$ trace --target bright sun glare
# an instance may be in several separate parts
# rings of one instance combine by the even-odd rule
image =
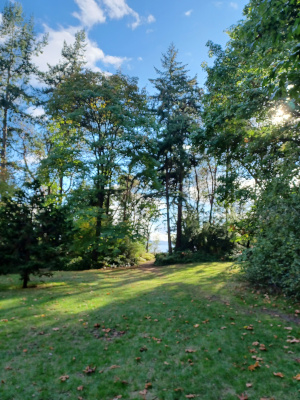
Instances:
[[[283,123],[290,118],[290,114],[286,113],[286,112],[282,107],[278,108],[272,118],[273,125],[274,124],[278,125]]]

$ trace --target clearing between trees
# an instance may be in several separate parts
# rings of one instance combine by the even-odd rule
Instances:
[[[35,398],[41,400],[76,399],[86,400],[107,399],[173,399],[198,398],[202,400],[261,399],[290,400],[300,398],[300,346],[299,305],[290,303],[282,297],[274,298],[263,292],[251,291],[241,282],[229,263],[222,262],[171,266],[159,268],[150,265],[130,270],[94,270],[75,272],[58,272],[27,290],[20,289],[18,275],[9,275],[2,278],[0,288],[0,400],[20,400]]]

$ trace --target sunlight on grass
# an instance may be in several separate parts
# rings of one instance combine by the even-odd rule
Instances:
[[[236,399],[237,395],[247,391],[249,398],[273,397],[283,400],[290,400],[298,395],[298,383],[292,378],[300,372],[295,360],[297,343],[287,345],[288,338],[299,338],[299,327],[293,319],[294,306],[290,305],[283,299],[276,299],[250,292],[234,278],[236,271],[231,271],[229,263],[212,263],[174,266],[159,268],[107,271],[59,272],[45,282],[27,290],[11,289],[11,284],[17,282],[17,276],[5,277],[0,294],[0,342],[1,356],[0,381],[6,382],[0,385],[0,400],[20,400],[32,398],[55,400],[81,397],[85,399],[112,399],[122,395],[124,399],[142,399],[140,393],[150,381],[153,385],[148,389],[146,399],[184,399],[186,395],[193,394],[204,400],[222,399],[227,400]],[[259,370],[253,373],[247,368],[255,363],[253,356],[261,358]],[[268,352],[263,352],[251,344],[256,341],[266,345]],[[88,366],[96,367],[96,373],[87,374],[82,371]],[[285,374],[286,379],[274,378],[273,371]],[[66,375],[70,377],[62,383],[59,378]],[[254,383],[251,389],[245,386],[248,381]],[[76,389],[83,386],[82,392]]]

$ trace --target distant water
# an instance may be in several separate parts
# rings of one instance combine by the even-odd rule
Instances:
[[[160,252],[167,252],[168,250],[168,242],[166,241],[159,241],[157,250],[155,251]],[[151,240],[150,243],[152,242]]]

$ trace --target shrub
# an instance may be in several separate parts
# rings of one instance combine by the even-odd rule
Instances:
[[[56,269],[65,261],[67,252],[67,247],[72,230],[72,226],[71,222],[67,220],[65,209],[54,204],[47,203],[43,194],[40,190],[38,182],[32,184],[27,186],[27,191],[18,190],[13,197],[4,198],[0,210],[0,274],[13,273],[19,273],[23,282],[23,288],[26,288],[31,274],[40,276],[45,275],[50,276],[51,270]]]
[[[155,256],[155,265],[160,266],[168,265],[177,264],[200,262],[206,262],[220,260],[215,256],[204,252],[198,251],[200,252],[192,252],[188,250],[186,251],[180,251],[174,252],[171,256],[167,253],[157,253]]]
[[[251,248],[245,250],[239,259],[242,270],[249,281],[257,285],[264,286],[268,286],[281,291],[289,296],[300,298],[300,192],[300,188],[296,186],[291,187],[289,183],[278,181],[267,187],[255,209],[254,218],[256,217],[255,240]]]

